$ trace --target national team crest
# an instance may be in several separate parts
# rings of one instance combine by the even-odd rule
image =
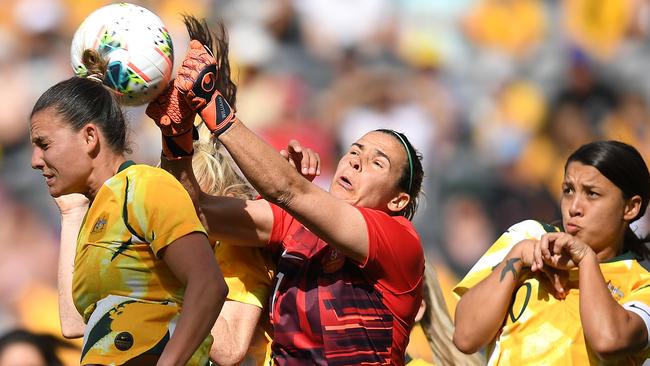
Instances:
[[[607,285],[609,290],[614,298],[617,302],[622,298],[624,297],[624,293],[620,290],[620,286],[616,286],[610,281],[608,281]]]
[[[337,271],[342,268],[345,262],[346,257],[339,250],[329,247],[329,253],[325,253],[321,262],[324,273],[332,273]]]
[[[97,233],[103,231],[106,226],[107,222],[107,220],[106,216],[102,216],[96,221],[95,225],[94,225],[91,233]]]

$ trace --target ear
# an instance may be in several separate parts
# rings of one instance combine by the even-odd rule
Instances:
[[[87,153],[93,153],[99,146],[99,142],[100,133],[99,129],[94,123],[89,123],[82,127],[81,131],[83,141],[85,145]]]
[[[426,304],[425,300],[422,300],[419,308],[417,314],[416,312],[415,321],[416,323],[421,321],[424,315],[426,308]]]
[[[399,192],[398,195],[393,198],[388,204],[388,209],[392,212],[398,212],[403,210],[407,205],[410,201],[410,195],[407,193],[403,192]]]
[[[624,209],[624,214],[623,219],[629,222],[633,220],[639,213],[641,208],[642,202],[642,198],[638,195],[636,195],[627,200]]]

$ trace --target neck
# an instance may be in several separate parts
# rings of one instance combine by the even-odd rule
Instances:
[[[123,155],[110,152],[97,157],[97,158],[93,160],[93,167],[91,175],[89,177],[89,182],[88,184],[89,190],[86,196],[92,201],[95,197],[97,193],[104,183],[107,180],[116,174],[120,165],[126,161],[126,159]]]
[[[625,237],[624,232],[618,236],[618,240],[615,239],[616,245],[610,245],[606,246],[599,250],[595,250],[598,258],[599,262],[602,262],[613,258],[621,254],[623,250]]]

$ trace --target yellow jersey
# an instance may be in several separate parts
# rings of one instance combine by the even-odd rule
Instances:
[[[180,314],[185,289],[160,257],[161,251],[176,240],[190,233],[205,231],[196,214],[189,195],[177,180],[164,170],[128,161],[121,165],[118,173],[106,181],[99,190],[84,219],[78,236],[74,268],[72,293],[74,304],[86,323],[81,360],[81,364],[119,365],[129,361],[141,364],[155,363],[173,333]],[[212,338],[208,336],[192,357],[188,365],[207,365]]]
[[[578,269],[569,270],[569,290],[564,300],[559,300],[554,297],[546,281],[540,281],[540,277],[527,269],[520,277],[503,325],[499,332],[488,348],[488,365],[608,365],[594,354],[585,341],[579,313]],[[622,305],[638,302],[650,307],[650,273],[638,263],[636,259],[629,253],[599,264],[614,299]],[[546,232],[559,231],[558,228],[531,220],[527,220],[513,226],[494,243],[458,285],[454,289],[455,294],[461,296],[489,275],[494,267],[500,263],[516,243],[527,238],[539,238]],[[650,354],[650,348],[640,352],[608,364],[617,365],[641,365]]]
[[[275,274],[275,264],[272,260],[269,252],[261,248],[227,245],[229,244],[218,244],[215,250],[215,255],[229,289],[227,299],[267,309],[270,290]],[[255,361],[255,365],[270,365],[270,326],[268,311],[263,311],[260,321],[253,335],[247,356]]]

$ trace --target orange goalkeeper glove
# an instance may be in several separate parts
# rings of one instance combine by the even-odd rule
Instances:
[[[216,87],[217,69],[216,61],[212,53],[197,40],[191,40],[190,48],[178,72],[175,84],[193,110],[199,113],[204,122],[211,132],[217,136],[223,133],[237,121],[234,111]]]
[[[194,121],[196,114],[187,103],[175,85],[177,80],[172,80],[167,89],[147,106],[146,113],[150,118],[152,118],[161,131],[163,139],[162,144],[164,156],[169,159],[176,159],[186,156],[191,156],[193,152],[193,141]]]

